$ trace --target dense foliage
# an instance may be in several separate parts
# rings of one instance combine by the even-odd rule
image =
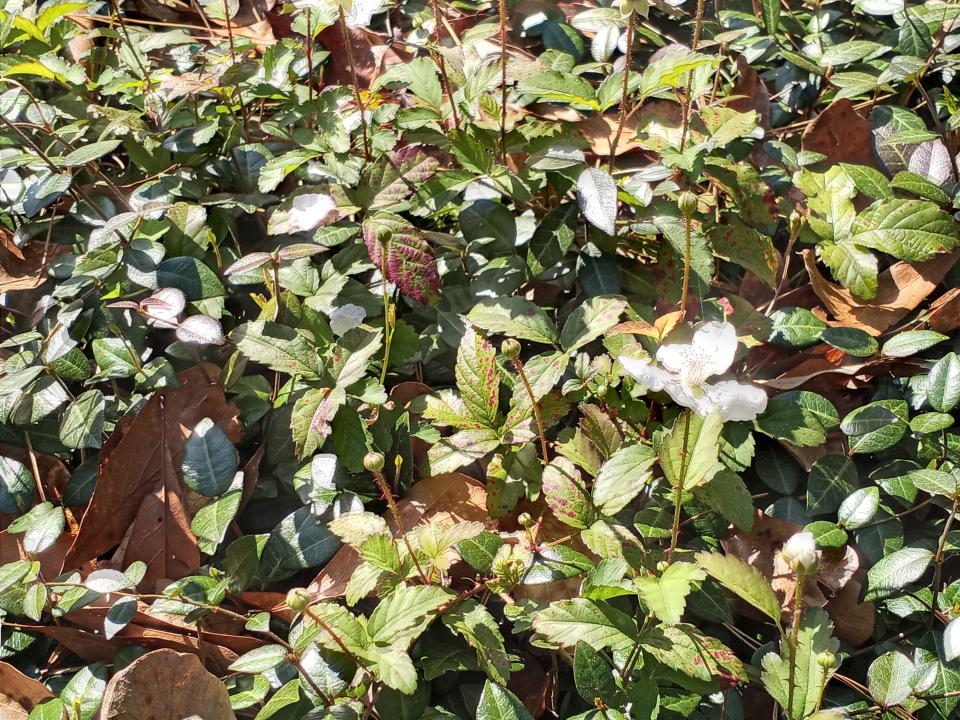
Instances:
[[[959,270],[960,4],[938,0],[656,0],[355,0],[7,1],[0,15],[0,718],[410,719],[519,720],[535,717],[618,719],[870,718],[944,720],[960,714],[960,447]]]

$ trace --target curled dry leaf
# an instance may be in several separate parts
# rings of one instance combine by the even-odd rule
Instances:
[[[200,556],[196,540],[190,529],[190,518],[184,503],[179,472],[186,440],[192,427],[203,418],[211,417],[234,443],[240,441],[241,431],[237,408],[227,404],[222,388],[206,379],[217,376],[218,368],[206,366],[206,376],[200,367],[178,374],[179,387],[162,389],[154,394],[135,418],[120,424],[101,452],[96,488],[81,522],[78,534],[64,562],[64,569],[73,569],[120,546],[113,560],[117,566],[124,567],[138,559],[148,564],[144,583],[160,584],[185,576],[200,566]]]
[[[5,662],[0,662],[0,720],[25,720],[35,705],[53,697],[49,690],[42,684],[24,675],[13,666]]]
[[[405,530],[409,531],[421,523],[432,520],[443,525],[451,525],[464,522],[481,522],[490,530],[496,529],[496,521],[487,514],[487,492],[481,483],[461,473],[453,473],[424,479],[414,484],[406,497],[397,503],[401,521]],[[343,546],[318,575],[308,588],[316,600],[334,598],[344,595],[347,583],[360,563],[359,555],[351,546]],[[400,536],[392,517],[387,515],[387,523],[395,537]]]
[[[897,262],[879,275],[877,295],[870,302],[861,302],[849,291],[825,279],[819,270],[812,250],[804,250],[802,255],[813,289],[828,311],[843,325],[858,327],[875,336],[879,336],[919,306],[935,289],[960,257],[960,251],[939,255],[925,262],[917,263]]]
[[[859,568],[859,560],[856,552],[850,545],[842,547],[822,550],[818,569],[813,577],[804,583],[804,606],[825,608],[837,624],[837,634],[851,644],[860,644],[873,633],[875,619],[873,603],[856,603],[857,594],[851,601],[850,590],[840,595],[852,581]],[[796,577],[781,557],[780,550],[786,540],[801,530],[802,526],[758,512],[751,533],[737,531],[721,542],[725,551],[736,556],[756,569],[769,580],[780,601],[786,622],[792,617],[797,586]],[[751,615],[756,612],[744,605],[743,613]],[[842,613],[843,622],[836,621]]]
[[[167,649],[162,649],[147,653],[113,676],[106,687],[100,716],[101,720],[178,720],[196,715],[206,720],[235,720],[226,688],[217,677],[209,673],[196,656]]]

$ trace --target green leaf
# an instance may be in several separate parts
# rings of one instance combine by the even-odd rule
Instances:
[[[480,459],[497,449],[500,444],[500,437],[498,431],[490,428],[478,428],[462,430],[449,437],[442,438],[429,449],[427,457],[431,475],[438,475],[452,472],[463,466]]]
[[[336,552],[340,546],[340,540],[315,518],[307,507],[303,507],[283,519],[272,532],[264,548],[260,562],[260,572],[267,580],[279,580],[287,578],[299,570],[324,565]]]
[[[510,658],[504,648],[504,640],[497,621],[483,605],[472,599],[467,599],[447,611],[443,616],[443,624],[465,640],[476,651],[479,664],[491,680],[498,683],[507,683],[510,675]]]
[[[792,391],[780,394],[770,399],[765,412],[755,420],[755,425],[758,430],[778,440],[785,440],[797,446],[816,446],[826,442],[827,432],[838,425],[840,421],[835,407],[824,397],[808,391]]]
[[[242,655],[228,667],[231,671],[247,673],[260,673],[271,669],[286,660],[287,650],[282,645],[268,644],[254,649]]]
[[[228,490],[238,470],[238,458],[236,449],[221,428],[210,418],[203,418],[193,429],[185,444],[182,471],[183,482],[192,490],[207,497],[218,497]]]
[[[372,642],[399,648],[406,648],[423,632],[436,616],[438,609],[453,597],[450,593],[438,586],[402,586],[382,599],[368,619],[367,632]]]
[[[838,510],[838,522],[848,529],[856,529],[865,525],[873,518],[879,507],[880,497],[878,487],[867,487],[858,490],[849,495],[841,504]]]
[[[945,335],[928,330],[901,331],[885,343],[880,351],[882,355],[890,357],[906,357],[921,352],[949,338]]]
[[[294,402],[290,422],[290,426],[298,457],[303,458],[314,453],[332,432],[332,422],[341,406],[346,402],[346,395],[343,387],[329,388],[310,388]]]
[[[875,659],[868,669],[867,674],[869,691],[874,700],[883,707],[892,707],[898,705],[910,697],[913,691],[913,683],[917,674],[917,670],[910,658],[899,651],[890,651]]]
[[[573,647],[582,641],[597,650],[606,649],[625,651],[633,647],[638,630],[635,620],[630,616],[601,601],[593,601],[582,598],[556,601],[535,614],[533,621],[533,629],[550,642],[564,647]]]
[[[476,333],[469,325],[460,343],[455,368],[455,376],[461,399],[471,417],[489,428],[499,427],[499,397],[500,375],[496,361],[496,351],[491,343]]]
[[[762,9],[764,26],[768,35],[775,35],[779,27],[781,9],[778,0],[762,0]]]
[[[19,517],[7,527],[7,531],[13,533],[23,533],[24,537],[22,542],[24,551],[33,554],[39,554],[54,545],[64,530],[65,518],[62,507],[56,506],[49,502],[43,502],[32,507],[28,513]]]
[[[191,522],[191,530],[200,542],[201,550],[208,555],[214,555],[222,542],[230,525],[239,510],[243,494],[241,486],[208,503],[196,511]]]
[[[807,489],[806,500],[808,513],[814,516],[833,512],[837,510],[843,500],[857,489],[858,479],[856,466],[848,457],[840,455],[825,455],[817,460],[811,469]]]
[[[584,529],[590,526],[596,518],[596,514],[585,488],[579,471],[569,459],[562,457],[554,457],[544,470],[542,481],[542,490],[545,501],[559,521],[576,528]]]
[[[60,693],[60,698],[70,709],[71,720],[93,720],[100,706],[107,682],[108,672],[106,665],[101,662],[84,667],[72,677]]]
[[[767,616],[779,623],[781,614],[780,603],[766,578],[755,568],[750,566],[735,556],[718,553],[701,552],[697,554],[696,561],[708,574],[729,590]]]
[[[887,177],[877,169],[868,166],[845,163],[839,163],[845,172],[853,181],[860,192],[874,200],[891,197],[893,194]]]
[[[117,139],[90,143],[77,148],[59,160],[59,164],[69,167],[73,167],[87,164],[113,151],[120,145],[122,141]]]
[[[527,265],[533,275],[538,276],[556,268],[573,244],[579,212],[578,206],[573,203],[565,203],[546,214],[534,233],[528,245],[526,260]],[[461,211],[461,222],[463,216]]]
[[[840,547],[845,544],[848,538],[847,532],[842,528],[831,522],[825,521],[816,521],[805,525],[804,530],[812,534],[817,545],[821,547],[830,548]]]
[[[783,639],[780,645],[780,653],[770,652],[762,657],[763,671],[761,677],[768,692],[786,711],[789,720],[800,720],[809,716],[815,709],[820,699],[821,688],[833,670],[825,670],[818,664],[817,659],[821,652],[837,653],[840,643],[832,637],[832,625],[827,615],[822,609],[814,607],[806,610],[800,623],[795,652],[791,653],[789,640]],[[791,677],[794,681],[793,704],[789,704],[791,694],[789,690]],[[791,673],[791,657],[794,657],[794,669]]]
[[[700,568],[690,563],[677,562],[668,566],[660,577],[641,577],[634,579],[637,589],[644,603],[663,623],[676,624],[680,622],[692,584],[704,580],[707,574]]]
[[[60,429],[60,438],[65,446],[72,449],[91,448],[100,448],[104,427],[105,400],[102,392],[98,390],[89,390],[78,396],[67,408],[61,420]]]
[[[801,347],[815,343],[820,339],[820,334],[828,326],[806,308],[792,307],[777,310],[770,315],[771,326],[770,341],[776,343],[789,346]]]
[[[923,468],[908,472],[907,477],[916,488],[932,495],[944,496],[952,499],[957,496],[960,485],[957,478],[953,473],[942,470],[936,470],[928,468]]]
[[[407,695],[412,695],[417,691],[418,678],[416,669],[408,653],[395,647],[382,647],[372,646],[365,654],[372,660],[371,669],[377,678],[387,686]]]
[[[932,202],[908,199],[889,199],[877,201],[859,214],[854,224],[850,242],[882,251],[899,259],[914,262],[921,262],[929,259],[939,252],[953,249],[960,240],[960,230],[953,218]]]
[[[514,296],[480,301],[466,316],[470,322],[489,333],[499,334],[518,339],[525,339],[544,344],[557,345],[558,335],[555,327],[544,311],[531,301],[521,297]]]
[[[0,455],[0,513],[15,515],[20,515],[28,510],[36,492],[35,482],[32,474],[25,464],[16,459]]]
[[[922,434],[929,434],[936,433],[951,427],[954,423],[954,419],[950,414],[933,412],[919,414],[910,420],[910,430],[915,433]]]
[[[946,355],[937,362],[930,371],[927,377],[926,389],[927,401],[934,410],[945,413],[951,412],[960,400],[960,360],[955,353],[951,352]]]
[[[522,79],[518,85],[518,91],[524,94],[532,95],[543,101],[564,103],[588,108],[599,109],[593,88],[588,82],[581,77],[568,73],[563,74],[559,72],[550,70],[535,73]]]
[[[725,215],[723,224],[712,227],[709,236],[711,245],[715,254],[752,272],[762,281],[772,288],[776,286],[780,258],[771,238],[750,227],[734,215]]]
[[[503,686],[487,680],[480,697],[476,712],[476,720],[534,720],[521,701],[511,692]]]
[[[688,411],[678,417],[670,431],[662,439],[658,452],[660,464],[666,479],[674,489],[690,490],[706,482],[715,470],[719,459],[719,439],[723,424],[717,413],[712,413],[705,418]]]
[[[613,670],[602,654],[585,643],[581,642],[576,645],[573,664],[574,680],[578,692],[583,699],[589,703],[594,703],[598,699],[608,706],[620,706],[626,702],[625,694],[616,684]]]
[[[617,323],[627,304],[624,299],[602,296],[597,296],[589,299],[582,303],[568,316],[560,335],[560,344],[567,353],[572,353],[592,341],[604,335]]]
[[[265,365],[274,371],[316,379],[320,374],[317,352],[306,338],[292,328],[274,323],[257,321],[244,323],[230,334],[230,339],[237,347],[241,354],[251,361]]]
[[[467,562],[473,569],[482,574],[490,574],[493,562],[499,549],[505,542],[497,535],[487,530],[474,537],[464,540],[457,544],[457,550],[463,560]]]
[[[820,336],[822,340],[830,345],[843,351],[847,354],[857,357],[869,357],[877,353],[878,345],[877,340],[864,331],[856,328],[840,327],[827,327],[822,331]]]
[[[875,600],[897,595],[900,590],[918,580],[926,571],[933,558],[933,551],[924,548],[912,547],[905,547],[884,557],[868,570],[865,600]]]
[[[478,200],[462,210],[459,215],[459,225],[467,243],[477,243],[482,246],[482,251],[489,256],[514,253],[517,242],[517,221],[512,211],[502,204],[487,200]]]
[[[882,400],[869,403],[854,410],[845,416],[839,428],[850,438],[850,454],[872,453],[892,447],[906,434],[908,427],[906,420],[910,415],[906,402],[901,400]]]
[[[748,533],[752,529],[755,519],[755,511],[752,498],[749,490],[741,477],[728,469],[722,468],[713,474],[711,478],[704,484],[693,489],[694,496],[709,508],[716,511],[726,520]]]
[[[652,448],[646,445],[638,444],[622,447],[603,463],[594,481],[592,492],[593,503],[602,514],[610,516],[618,514],[652,479],[651,467],[656,460],[656,455]]]

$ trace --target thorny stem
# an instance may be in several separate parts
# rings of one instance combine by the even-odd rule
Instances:
[[[680,145],[680,153],[684,151],[689,128],[689,124],[692,105],[692,94],[693,72],[691,71],[688,75],[684,100],[682,130]],[[703,21],[704,9],[704,0],[697,0],[697,4],[691,48],[693,52],[697,51],[699,44]]]
[[[388,369],[395,324],[395,311],[390,304],[390,300],[387,289],[386,278],[384,277],[382,282],[383,290],[384,312],[384,355],[380,378],[380,384],[383,385],[386,380]]]
[[[932,627],[935,619],[936,614],[937,602],[940,589],[944,556],[944,550],[947,538],[953,523],[954,518],[960,508],[960,495],[954,501],[940,537],[934,559],[934,575],[932,587],[931,613],[928,622],[928,627]]]
[[[691,419],[689,413],[681,417],[685,417],[683,439],[681,455],[681,470],[675,490],[674,507],[674,514],[671,532],[671,542],[667,558],[671,560],[679,541],[682,498],[685,476],[688,466],[688,449]]]
[[[537,401],[522,364],[518,358],[511,358],[512,364],[523,384],[530,400],[533,414],[536,422],[541,446],[542,458],[542,463],[545,465],[549,463],[549,455],[547,441],[545,435],[545,431],[539,405]]]
[[[799,631],[803,607],[804,575],[796,573],[797,581],[794,602],[794,611],[790,634],[788,641],[790,652],[790,666],[788,680],[788,700],[787,715],[792,717],[796,682],[796,659]]]
[[[437,48],[435,55],[440,74],[444,92],[448,96],[451,107],[451,115],[456,129],[460,130],[460,122],[455,100],[446,67],[445,60],[442,50],[442,38],[441,29],[443,25],[443,20],[439,5],[439,0],[431,0],[431,4],[434,16],[435,32],[435,41]]]
[[[339,24],[347,55],[348,63],[350,68],[355,99],[359,111],[363,142],[365,159],[370,162],[371,156],[369,141],[367,121],[365,115],[365,107],[361,95],[352,46],[343,6],[342,5],[338,7],[339,13]]]
[[[407,536],[400,514],[392,493],[381,471],[372,471],[376,483],[381,492],[384,496],[402,539],[412,559],[421,579],[424,584],[429,584],[429,580],[418,559]]]
[[[616,151],[624,129],[628,114],[627,103],[629,91],[629,82],[637,15],[636,11],[632,11],[629,17],[626,32],[625,62],[622,87],[620,108],[617,129],[610,147],[609,170],[612,174],[615,165]]]
[[[500,130],[501,158],[504,166],[507,162],[507,143],[506,136],[508,87],[507,86],[507,5],[506,0],[499,0],[499,22],[501,53],[500,59],[501,63],[501,107]]]
[[[692,254],[692,218],[690,214],[684,212],[684,233],[685,239],[684,260],[683,277],[680,304],[681,322],[686,316],[686,311],[691,278]]]

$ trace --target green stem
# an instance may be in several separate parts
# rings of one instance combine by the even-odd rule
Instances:
[[[691,417],[689,412],[683,416],[684,420],[684,431],[681,455],[681,470],[675,490],[674,507],[674,514],[671,532],[671,542],[668,554],[668,560],[672,559],[672,557],[678,545],[679,539],[682,498],[686,472],[688,467],[688,449]]]
[[[928,623],[929,628],[933,626],[936,615],[938,595],[939,595],[942,576],[942,567],[944,559],[944,551],[947,538],[953,523],[954,518],[960,508],[960,495],[954,501],[940,537],[934,559],[934,565],[935,569],[932,587],[931,613]]]
[[[545,435],[545,430],[539,406],[522,364],[518,358],[512,358],[512,363],[519,377],[525,388],[531,403],[533,415],[537,426],[541,446],[542,458],[542,463],[545,465],[549,463],[549,455],[547,441]]]
[[[788,682],[788,700],[787,715],[788,719],[793,718],[793,709],[796,681],[796,660],[799,631],[803,608],[804,576],[797,572],[797,579],[794,610],[790,635],[788,640],[790,652],[790,662]]]
[[[507,161],[507,132],[506,128],[507,120],[507,101],[508,97],[507,78],[507,7],[506,0],[499,0],[499,25],[501,49],[501,103],[500,136],[501,161],[505,165]]]
[[[394,334],[395,316],[387,290],[386,278],[383,278],[384,324],[385,341],[384,354],[380,378],[380,384],[384,385],[387,376],[392,343],[392,339]]]

